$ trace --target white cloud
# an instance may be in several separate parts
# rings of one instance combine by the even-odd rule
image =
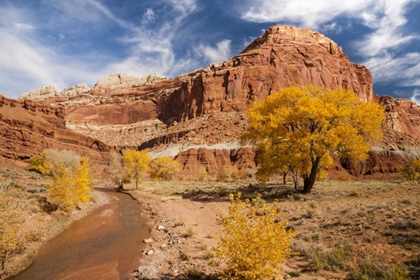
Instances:
[[[172,5],[172,7],[176,10],[181,13],[181,16],[184,16],[193,12],[197,9],[198,5],[197,4],[197,0],[164,0],[167,2]]]
[[[26,31],[30,31],[35,29],[35,27],[29,24],[17,22],[13,23],[13,26],[18,30]]]
[[[410,99],[413,102],[418,103],[416,104],[420,105],[420,89],[415,89],[414,91],[413,89],[412,95]]]
[[[414,35],[406,35],[400,30],[406,23],[405,13],[409,4],[419,0],[355,0],[351,1],[331,0],[308,1],[304,0],[258,0],[249,2],[242,15],[242,19],[258,22],[286,22],[323,31],[329,31],[332,29],[342,29],[344,26],[337,26],[336,19],[341,18],[356,19],[366,26],[373,30],[372,32],[355,44],[362,54],[369,56],[377,55],[383,51],[395,48],[412,40],[417,37]]]
[[[194,48],[195,52],[199,55],[205,57],[207,63],[218,62],[220,62],[227,59],[231,56],[231,41],[229,40],[224,40],[217,43],[215,48],[207,45],[200,45]]]
[[[418,0],[355,0],[351,1],[333,0],[320,0],[316,1],[298,0],[249,0],[243,7],[242,18],[249,21],[260,22],[284,22],[290,24],[295,24],[302,27],[308,27],[326,32],[340,32],[344,29],[350,29],[353,22],[368,27],[367,35],[353,43],[353,46],[365,61],[361,63],[366,65],[372,70],[375,82],[387,83],[398,81],[404,86],[420,85],[420,52],[412,53],[398,56],[396,52],[399,48],[420,38],[420,34],[406,31],[407,19],[406,14],[411,4],[418,3]]]
[[[154,9],[148,8],[144,14],[143,15],[142,24],[147,24],[152,22],[155,21],[156,16],[153,10]]]
[[[346,16],[357,15],[364,11],[373,9],[376,2],[376,0],[359,0],[347,1],[325,0],[312,1],[300,0],[288,1],[290,0],[256,0],[252,1],[249,1],[242,14],[243,19],[256,22],[273,22],[286,21],[297,24],[304,27],[308,27],[316,29],[325,24],[340,16]]]
[[[187,52],[178,59],[175,54],[173,43],[184,19],[191,13],[197,10],[197,2],[192,0],[177,1],[173,0],[165,0],[170,6],[171,10],[166,10],[165,21],[152,24],[147,28],[135,25],[135,23],[117,16],[111,8],[96,0],[76,0],[71,2],[64,0],[42,0],[42,12],[49,17],[39,17],[39,11],[33,10],[26,6],[0,5],[0,33],[3,37],[0,41],[0,91],[9,96],[16,98],[19,94],[41,86],[52,85],[61,90],[66,87],[83,82],[91,86],[101,77],[117,72],[128,73],[139,76],[154,73],[170,76],[188,71],[198,66],[197,62]],[[96,41],[90,40],[92,32],[102,32],[107,35],[107,27],[120,27],[119,37],[114,37],[119,48],[117,57],[110,53],[103,53],[95,48]],[[147,9],[143,19],[150,21],[155,20],[157,16],[155,10]],[[27,31],[34,29],[38,32],[15,32],[16,30]],[[73,45],[78,46],[74,54]]]
[[[399,81],[399,86],[420,86],[420,53],[407,53],[399,57],[395,57],[394,54],[386,52],[380,55],[371,58],[365,62],[366,66],[372,70],[373,74],[374,82],[391,83]]]

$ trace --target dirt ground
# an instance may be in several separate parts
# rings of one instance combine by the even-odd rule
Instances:
[[[310,195],[302,195],[294,191],[293,186],[270,185],[265,187],[247,182],[238,183],[162,182],[144,182],[139,190],[129,191],[144,208],[144,216],[148,218],[150,230],[150,238],[144,240],[145,248],[138,268],[133,273],[133,277],[140,279],[213,279],[222,269],[214,265],[211,248],[217,246],[216,234],[220,228],[216,220],[217,214],[226,215],[229,204],[228,194],[240,191],[247,197],[252,197],[259,192],[267,203],[273,203],[274,199],[278,199],[278,209],[289,222],[289,226],[297,234],[290,246],[300,255],[295,255],[284,264],[277,279],[357,279],[363,275],[368,278],[359,279],[391,279],[420,279],[420,185],[416,183],[393,181],[373,181],[335,182],[319,182]]]

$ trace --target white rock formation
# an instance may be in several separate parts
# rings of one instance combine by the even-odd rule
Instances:
[[[156,74],[152,74],[146,75],[140,78],[132,75],[126,74],[122,74],[118,73],[116,74],[111,74],[108,76],[100,79],[95,85],[95,87],[107,87],[112,89],[132,87],[146,85],[167,79],[166,77]]]
[[[57,96],[58,94],[57,88],[54,86],[43,86],[45,87],[40,87],[36,89],[29,92],[23,93],[19,96],[19,99],[23,99],[42,100],[48,98]]]
[[[81,83],[64,89],[63,91],[59,93],[59,96],[68,96],[66,97],[76,96],[82,94],[84,94],[90,91],[90,89],[85,83]]]

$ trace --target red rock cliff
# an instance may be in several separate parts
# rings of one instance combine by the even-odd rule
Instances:
[[[10,99],[0,96],[0,161],[9,160],[14,160],[23,161],[28,160],[35,155],[39,155],[45,148],[64,149],[74,150],[82,154],[88,154],[95,161],[104,163],[106,158],[108,157],[109,147],[100,141],[93,138],[78,134],[73,131],[66,128],[64,119],[65,113],[64,108],[58,108],[34,101],[29,100],[19,101]]]

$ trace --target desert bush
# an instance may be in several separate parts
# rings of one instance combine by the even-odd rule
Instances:
[[[123,190],[124,188],[124,184],[129,182],[130,180],[130,175],[128,171],[125,167],[125,165],[124,160],[122,155],[114,151],[111,151],[109,157],[109,168],[107,168],[107,170],[110,176],[111,181],[116,185],[119,190]]]
[[[281,268],[281,263],[290,256],[292,252],[289,246],[291,239],[295,234],[291,231],[286,229],[287,225],[287,221],[280,221],[280,217],[276,210],[276,205],[270,206],[266,204],[260,205],[260,198],[259,194],[255,199],[242,201],[240,192],[236,197],[231,194],[230,197],[231,204],[228,210],[228,215],[224,217],[219,216],[218,221],[222,224],[222,229],[219,235],[218,247],[214,249],[216,260],[223,262],[228,266],[222,277],[225,279],[270,279],[276,276]]]
[[[159,157],[150,162],[149,171],[150,177],[154,180],[163,180],[167,181],[171,179],[173,175],[180,171],[181,169],[180,163],[171,157],[167,156],[163,156],[165,157]]]
[[[9,260],[11,256],[20,252],[24,249],[25,240],[25,236],[23,232],[23,225],[24,219],[22,207],[20,200],[12,196],[6,191],[0,189],[0,279],[6,278]]]
[[[368,256],[356,265],[356,266],[351,272],[348,279],[355,280],[403,280],[408,279],[408,273],[407,269],[403,266],[397,264],[393,264],[388,266],[381,265],[381,261],[377,258],[375,258]]]
[[[235,178],[237,173],[237,169],[234,166],[230,165],[224,165],[219,171],[217,175],[217,180],[220,182],[226,182],[230,180]]]
[[[415,159],[405,164],[398,169],[404,175],[406,179],[410,181],[417,180],[420,178],[420,159]]]
[[[316,271],[321,270],[330,270],[335,271],[345,269],[347,269],[350,258],[353,253],[353,247],[348,244],[337,244],[336,247],[329,250],[323,250],[317,247],[313,247],[303,252],[310,262],[311,268]]]
[[[45,165],[45,156],[42,154],[41,156],[37,155],[31,158],[29,165],[29,170],[37,172],[43,175],[47,175],[47,171]]]
[[[203,167],[199,169],[197,173],[198,179],[200,182],[204,182],[207,181],[208,177],[208,173],[205,167]]]

